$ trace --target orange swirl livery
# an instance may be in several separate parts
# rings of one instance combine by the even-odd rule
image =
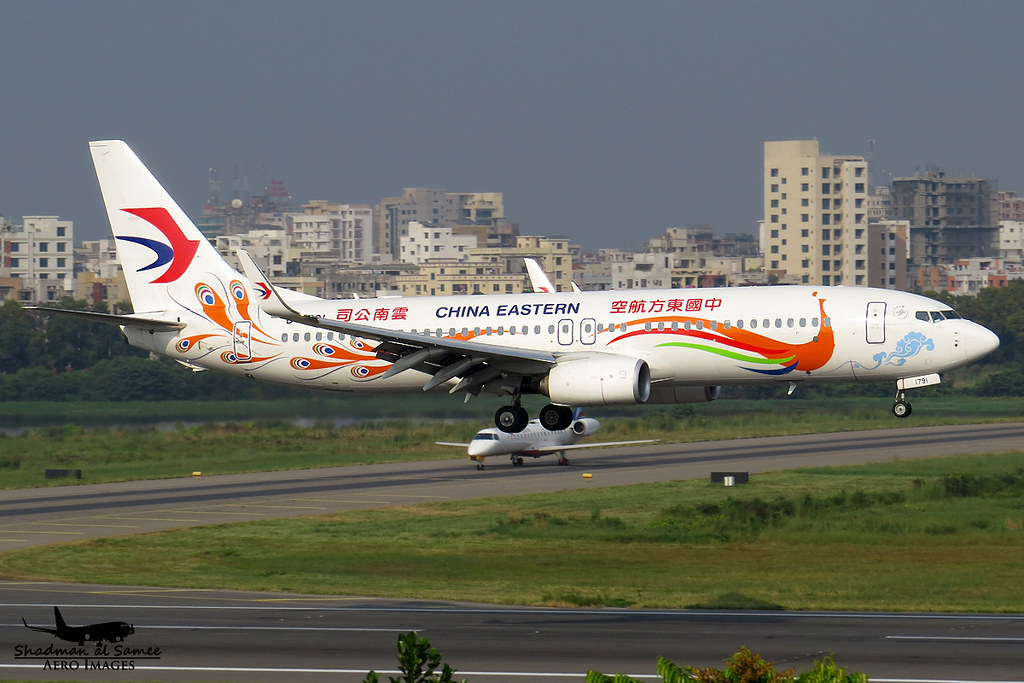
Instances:
[[[628,323],[642,325],[664,323],[690,323],[691,329],[638,330],[618,336],[612,342],[638,336],[651,335],[674,335],[710,342],[714,345],[691,342],[674,341],[658,343],[656,347],[677,347],[697,350],[732,359],[754,367],[739,366],[751,372],[768,375],[781,375],[796,371],[809,372],[823,367],[833,356],[835,349],[835,337],[831,326],[824,324],[827,318],[824,306],[825,300],[819,298],[819,329],[815,338],[807,342],[796,344],[785,343],[762,334],[730,326],[727,330],[722,324],[708,319],[687,317],[657,317],[634,320]],[[782,365],[781,369],[766,369],[757,365]],[[695,329],[699,321],[701,329]]]

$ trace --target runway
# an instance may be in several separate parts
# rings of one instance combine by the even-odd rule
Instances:
[[[553,457],[527,461],[524,467],[511,468],[507,459],[491,458],[484,471],[477,471],[469,460],[459,459],[220,476],[4,491],[0,504],[0,552],[33,546],[209,524],[332,513],[338,511],[605,486],[709,477],[711,472],[724,470],[757,473],[823,465],[837,465],[1017,450],[1024,447],[1024,422],[981,425],[909,428],[601,449],[574,454],[572,467],[558,467]]]
[[[483,605],[247,593],[0,582],[0,676],[23,679],[210,681],[361,681],[372,667],[386,678],[396,674],[395,644],[399,633],[414,630],[429,640],[458,672],[455,679],[489,683],[583,681],[588,667],[606,673],[621,672],[654,681],[657,658],[665,655],[680,665],[719,666],[742,644],[784,668],[806,671],[829,651],[848,672],[868,673],[873,682],[946,681],[1024,681],[1024,615],[961,615],[747,612],[664,610],[507,608]],[[72,626],[120,619],[135,625],[136,633],[122,645],[150,654],[137,657],[92,656],[96,646],[87,644],[88,657],[59,657],[33,654],[60,640],[24,629],[19,620],[52,626],[55,603]],[[82,662],[117,662],[132,669],[123,672],[84,670]],[[77,661],[79,669],[45,669],[48,660],[51,666]]]

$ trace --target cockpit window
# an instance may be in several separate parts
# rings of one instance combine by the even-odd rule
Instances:
[[[474,436],[473,439],[474,441],[479,440],[498,440],[497,435],[489,433],[482,433]]]
[[[943,320],[961,319],[961,316],[952,309],[948,309],[940,311],[918,311],[914,314],[916,318],[923,321],[939,322]]]

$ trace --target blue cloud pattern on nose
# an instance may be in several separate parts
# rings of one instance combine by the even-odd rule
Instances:
[[[889,353],[881,352],[872,356],[876,364],[872,367],[863,366],[855,361],[852,363],[857,367],[873,370],[884,364],[898,367],[904,365],[908,359],[917,355],[923,350],[933,351],[935,347],[934,340],[919,332],[911,332],[897,342],[895,350]]]

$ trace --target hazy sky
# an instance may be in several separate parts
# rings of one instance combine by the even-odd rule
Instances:
[[[218,166],[227,200],[237,167],[247,164],[254,194],[271,179],[282,179],[299,203],[313,199],[372,204],[409,186],[504,193],[507,216],[527,234],[566,235],[590,249],[608,246],[635,249],[667,227],[708,222],[719,232],[753,232],[762,212],[762,143],[766,140],[818,138],[823,153],[868,155],[868,140],[875,140],[875,180],[932,166],[997,179],[1000,188],[1024,192],[1024,136],[1021,132],[1024,2],[793,2],[544,0],[540,1],[295,1],[52,2],[0,0],[0,216],[55,215],[75,221],[76,239],[104,237],[108,230],[86,142],[119,137],[131,145],[189,214],[198,215],[208,196],[208,167]]]

